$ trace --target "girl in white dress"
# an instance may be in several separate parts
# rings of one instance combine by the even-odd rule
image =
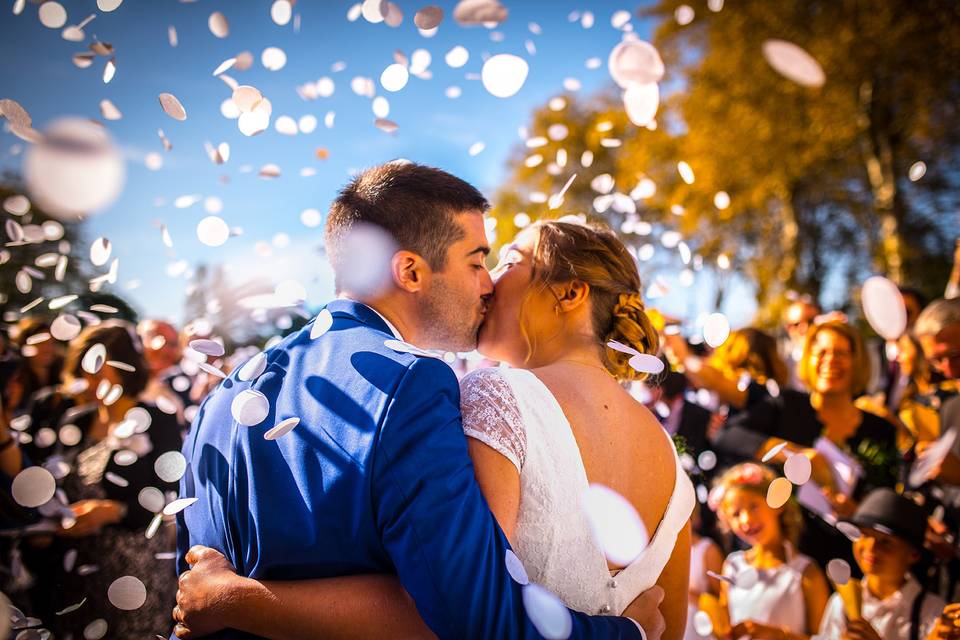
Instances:
[[[461,380],[463,424],[481,491],[533,581],[555,592],[569,607],[593,614],[621,614],[635,597],[657,583],[667,592],[660,608],[666,623],[664,638],[683,639],[686,619],[690,552],[689,518],[695,501],[693,488],[679,463],[673,443],[654,416],[625,390],[620,382],[641,379],[645,376],[630,364],[631,355],[607,346],[613,340],[648,355],[657,351],[658,335],[644,311],[635,261],[612,232],[575,223],[550,221],[532,224],[502,251],[499,265],[491,272],[496,289],[479,337],[479,352],[512,367],[478,370]],[[651,538],[648,546],[626,567],[607,561],[587,518],[584,506],[590,484],[600,484],[620,494],[636,509]]]
[[[794,551],[794,543],[799,535],[802,522],[798,506],[791,497],[783,507],[774,510],[767,502],[767,492],[776,475],[768,468],[754,463],[744,463],[731,468],[718,481],[710,497],[710,506],[716,510],[721,523],[752,548],[730,554],[724,563],[723,574],[729,581],[722,582],[720,601],[727,609],[734,639],[746,635],[756,639],[797,640],[809,637],[817,632],[830,591],[824,575],[812,559]]]

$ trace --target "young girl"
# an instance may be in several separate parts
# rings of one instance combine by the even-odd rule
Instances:
[[[746,635],[756,639],[791,640],[806,638],[817,632],[829,594],[829,587],[822,572],[810,558],[795,551],[794,544],[800,532],[801,518],[798,505],[791,499],[777,510],[767,504],[768,488],[776,477],[771,470],[755,463],[744,463],[731,468],[719,480],[710,497],[710,505],[718,514],[721,524],[751,548],[731,553],[724,562],[723,573],[729,580],[721,583],[720,603],[728,613],[734,639]]]

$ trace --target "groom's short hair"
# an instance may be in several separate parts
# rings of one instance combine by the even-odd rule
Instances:
[[[464,233],[454,216],[470,211],[483,213],[489,209],[489,203],[477,189],[465,181],[439,169],[406,161],[393,161],[364,170],[344,187],[330,207],[325,228],[326,251],[336,271],[339,260],[339,253],[346,237],[356,224],[371,224],[380,227],[392,236],[399,248],[416,253],[424,258],[434,271],[443,271],[448,247],[464,237]]]

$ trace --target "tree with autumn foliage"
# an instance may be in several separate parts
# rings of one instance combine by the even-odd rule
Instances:
[[[529,202],[558,191],[570,173],[579,174],[561,209],[603,217],[636,249],[650,243],[680,249],[675,241],[656,243],[668,231],[677,231],[688,249],[672,255],[695,267],[732,268],[754,284],[764,320],[773,320],[788,290],[820,295],[829,277],[854,285],[873,272],[936,294],[946,280],[957,223],[960,83],[955,61],[960,59],[960,4],[940,1],[790,0],[775,3],[741,0],[714,12],[703,3],[691,3],[696,19],[682,26],[673,18],[680,0],[662,0],[642,13],[658,20],[654,41],[665,62],[664,97],[654,126],[636,127],[628,121],[617,89],[585,101],[566,96],[564,109],[543,108],[533,115],[530,137],[547,136],[547,145],[523,149],[512,159],[513,177],[495,200],[501,234],[519,209],[533,218],[553,215],[546,205]],[[778,74],[763,57],[763,44],[775,38],[801,46],[821,65],[827,79],[821,86],[803,86]],[[591,186],[591,180],[606,172],[613,180],[613,200]],[[568,126],[568,137],[554,141],[545,132],[554,123]],[[681,160],[692,169],[692,181],[683,180],[677,168]],[[555,155],[563,149],[571,166],[560,167]],[[592,166],[579,161],[583,150],[594,152]],[[925,162],[926,174],[914,181],[919,173],[916,162]],[[531,167],[534,154],[543,155],[543,162]]]

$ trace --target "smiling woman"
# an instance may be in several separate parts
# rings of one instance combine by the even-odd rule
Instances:
[[[902,461],[895,445],[895,426],[880,417],[857,408],[853,400],[862,390],[870,371],[859,334],[845,322],[832,321],[813,326],[808,332],[799,368],[800,377],[812,392],[805,393],[788,389],[755,405],[733,418],[719,435],[716,444],[718,448],[740,459],[763,459],[774,464],[785,464],[793,455],[803,455],[811,461],[813,483],[818,485],[826,499],[816,511],[847,517],[856,507],[857,501],[868,491],[877,487],[894,487]],[[842,536],[808,512],[807,528],[800,542],[800,549],[824,563],[835,555],[836,548],[842,545]],[[849,462],[850,474],[836,473],[824,451],[832,451]]]

